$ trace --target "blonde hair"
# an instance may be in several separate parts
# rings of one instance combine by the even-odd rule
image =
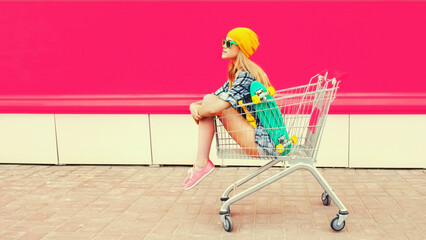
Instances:
[[[271,85],[269,80],[266,74],[261,67],[256,64],[248,58],[247,58],[245,54],[240,50],[237,55],[236,59],[229,64],[228,77],[230,81],[230,86],[231,88],[232,84],[236,77],[238,71],[244,70],[251,74],[254,78],[256,80],[260,82],[267,88]]]

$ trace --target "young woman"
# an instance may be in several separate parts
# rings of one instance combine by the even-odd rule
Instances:
[[[185,186],[185,190],[191,189],[196,185],[214,169],[214,165],[209,159],[210,149],[214,134],[214,123],[213,117],[218,115],[225,128],[232,137],[243,149],[249,155],[256,156],[260,154],[274,154],[267,149],[276,149],[271,139],[261,124],[259,120],[253,112],[254,110],[251,106],[247,106],[247,110],[255,117],[256,129],[247,121],[245,112],[238,106],[241,99],[245,103],[251,103],[250,84],[254,81],[259,81],[267,87],[269,87],[270,83],[266,74],[261,68],[248,58],[256,51],[259,44],[257,35],[251,30],[247,28],[235,28],[228,33],[226,39],[222,41],[223,48],[222,55],[222,59],[230,59],[228,74],[228,81],[213,94],[208,94],[200,101],[190,104],[190,111],[193,118],[199,126],[198,139],[198,148],[196,161],[193,167],[188,171],[188,175],[184,181]]]

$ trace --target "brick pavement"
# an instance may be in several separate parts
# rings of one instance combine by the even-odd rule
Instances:
[[[35,165],[0,165],[0,239],[40,239],[44,240],[89,239],[103,240],[116,239],[124,240],[141,239],[186,239],[215,240],[264,239],[319,239],[329,240],[338,239],[367,239],[426,240],[426,170],[406,170],[320,169],[350,212],[345,228],[340,232],[335,232],[329,228],[330,220],[336,216],[337,210],[333,203],[329,206],[323,206],[320,200],[322,190],[308,171],[298,171],[231,206],[234,229],[232,233],[224,232],[218,213],[220,206],[219,198],[226,187],[239,178],[247,175],[255,169],[246,167],[219,167],[197,187],[189,191],[183,191],[181,183],[189,167],[105,166],[57,166]],[[255,183],[282,169],[274,168],[252,181]]]

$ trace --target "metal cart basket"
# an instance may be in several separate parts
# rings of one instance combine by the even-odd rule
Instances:
[[[285,125],[285,129],[289,136],[295,136],[299,141],[287,141],[284,145],[286,151],[281,154],[274,148],[259,150],[259,147],[254,151],[248,147],[240,146],[235,138],[238,134],[226,130],[224,125],[229,117],[240,117],[245,114],[249,115],[259,114],[259,112],[253,111],[248,111],[254,103],[244,104],[240,105],[242,114],[229,115],[215,118],[215,132],[218,157],[224,159],[266,159],[270,161],[251,174],[230,185],[223,193],[221,199],[222,205],[219,213],[225,230],[229,232],[234,227],[231,218],[230,205],[282,178],[297,170],[302,169],[309,170],[324,190],[321,197],[323,205],[330,205],[330,198],[340,210],[337,215],[331,222],[331,228],[336,231],[341,231],[344,227],[348,211],[319,171],[316,167],[316,158],[322,134],[328,113],[330,104],[335,98],[339,83],[336,79],[327,79],[327,73],[323,75],[318,75],[314,76],[307,85],[276,91],[275,98],[267,101],[275,101],[280,112]],[[230,197],[230,193],[237,187],[242,185],[280,162],[284,164],[283,170],[267,179],[241,192]],[[263,111],[271,112],[269,108]],[[271,115],[270,118],[277,118]]]

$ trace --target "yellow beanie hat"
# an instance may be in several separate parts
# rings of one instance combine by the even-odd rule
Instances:
[[[227,35],[227,37],[229,37],[238,44],[239,47],[247,57],[248,58],[254,53],[259,45],[258,37],[257,34],[250,29],[248,28],[238,27],[240,28],[235,28],[230,31]]]

